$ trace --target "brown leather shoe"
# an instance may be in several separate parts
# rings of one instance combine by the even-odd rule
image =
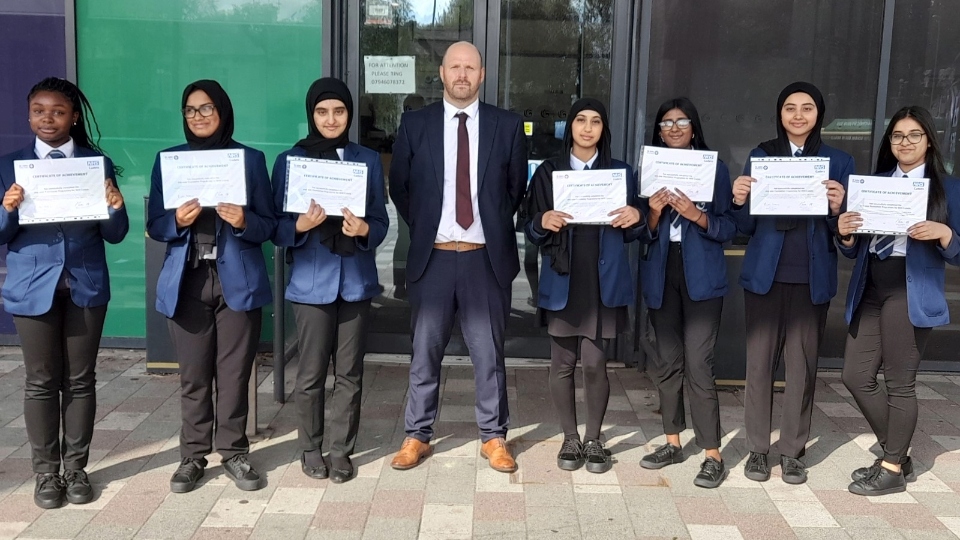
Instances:
[[[482,444],[481,449],[481,456],[489,461],[490,467],[497,471],[507,473],[511,473],[517,471],[517,464],[510,452],[503,437],[499,437],[490,440]]]
[[[422,442],[417,439],[410,437],[406,437],[403,442],[401,448],[391,462],[391,467],[398,470],[405,470],[413,468],[420,464],[431,452],[432,450],[431,444]]]

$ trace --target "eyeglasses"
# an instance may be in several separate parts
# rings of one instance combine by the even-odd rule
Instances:
[[[685,129],[691,126],[693,120],[687,119],[680,119],[675,121],[673,120],[667,120],[659,122],[659,127],[664,130],[670,130],[675,126],[681,129]]]
[[[183,116],[188,119],[194,118],[197,113],[199,113],[201,117],[209,117],[215,112],[216,108],[213,104],[205,104],[198,108],[190,107],[184,107],[182,110]]]
[[[901,133],[894,133],[890,135],[889,140],[892,145],[901,145],[905,138],[909,143],[914,144],[920,143],[925,134],[926,133],[914,131],[905,135]]]

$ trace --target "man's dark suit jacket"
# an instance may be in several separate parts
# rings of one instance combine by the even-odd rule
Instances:
[[[416,282],[423,275],[434,245],[441,217],[444,179],[444,110],[442,100],[419,110],[404,113],[394,146],[389,178],[389,192],[401,218],[409,225],[411,240],[407,263],[407,280]],[[514,216],[523,198],[526,186],[527,160],[521,116],[481,102],[479,106],[479,144],[477,168],[479,213],[486,244],[486,250],[498,282],[504,288],[509,287],[519,272],[519,264]]]

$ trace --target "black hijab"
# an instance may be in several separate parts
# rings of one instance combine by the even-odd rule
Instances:
[[[229,97],[220,84],[213,80],[198,80],[186,86],[182,94],[181,109],[185,108],[188,98],[194,91],[201,90],[209,96],[219,115],[220,123],[217,129],[211,136],[204,138],[197,136],[190,130],[187,119],[183,117],[183,128],[187,142],[191,150],[200,150],[223,149],[233,143],[234,121],[234,111]]]
[[[553,209],[552,172],[558,170],[570,170],[570,159],[573,146],[572,123],[579,113],[587,110],[596,112],[600,115],[603,126],[597,145],[597,157],[591,169],[609,169],[612,163],[611,152],[612,137],[606,107],[598,100],[591,98],[582,98],[573,104],[568,114],[564,134],[561,154],[544,162],[536,171],[532,179],[524,205],[524,214],[534,221],[534,226],[540,227],[539,220],[543,213]],[[569,275],[570,267],[569,234],[550,234],[541,251],[551,257],[550,267],[560,275]]]
[[[800,81],[792,83],[784,88],[778,97],[776,118],[777,138],[763,142],[758,146],[770,157],[794,157],[788,136],[782,120],[782,109],[786,100],[790,95],[800,92],[808,94],[813,99],[817,109],[817,118],[814,126],[803,145],[801,157],[813,157],[817,156],[821,146],[821,132],[825,110],[825,104],[821,93],[817,87],[810,83]],[[776,222],[777,230],[788,231],[797,227],[797,219],[789,217],[779,217]]]
[[[348,144],[349,131],[353,118],[353,101],[349,90],[345,83],[336,78],[326,77],[317,80],[310,86],[306,98],[306,110],[309,133],[307,137],[297,142],[295,146],[303,148],[306,152],[307,157],[339,160],[336,149],[342,149]],[[344,103],[347,111],[347,126],[341,135],[334,139],[327,139],[322,135],[317,127],[313,116],[316,105],[320,102],[329,99],[336,99]]]
[[[210,137],[199,137],[190,130],[187,119],[183,117],[183,128],[188,145],[191,150],[207,150],[224,149],[233,144],[234,116],[232,104],[229,97],[219,83],[213,80],[199,80],[187,85],[183,92],[181,104],[181,109],[185,108],[189,96],[199,89],[207,94],[219,114],[220,124]],[[192,226],[192,248],[189,261],[195,268],[201,260],[209,258],[215,252],[217,228],[217,214],[214,208],[203,208]]]
[[[353,101],[349,90],[345,83],[332,77],[325,77],[315,81],[308,90],[305,103],[309,133],[307,137],[297,142],[295,146],[304,149],[307,157],[318,159],[341,160],[336,150],[344,148],[349,142],[349,131],[353,118]],[[337,99],[345,105],[347,112],[347,124],[344,130],[337,138],[331,139],[325,138],[320,132],[314,119],[314,109],[318,103],[328,99]],[[341,256],[354,256],[356,246],[354,238],[342,234],[343,218],[338,216],[328,216],[317,229],[321,243],[332,252]]]

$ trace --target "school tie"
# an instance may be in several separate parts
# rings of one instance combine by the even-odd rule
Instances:
[[[678,228],[680,225],[680,216],[679,212],[675,209],[671,208],[670,213],[670,222],[671,228]]]
[[[456,115],[459,120],[457,143],[456,188],[456,221],[463,229],[467,229],[472,225],[474,220],[473,216],[470,177],[470,157],[468,133],[466,124],[468,117],[466,113],[461,112]]]
[[[875,253],[878,259],[883,260],[889,257],[893,252],[894,243],[895,237],[892,235],[883,235],[878,236],[874,247]],[[908,178],[908,174],[903,174],[902,178]]]
[[[46,155],[50,159],[59,159],[66,158],[65,154],[61,151],[58,149],[53,149]]]
[[[798,148],[794,153],[794,157],[801,157],[802,155],[802,148]]]

